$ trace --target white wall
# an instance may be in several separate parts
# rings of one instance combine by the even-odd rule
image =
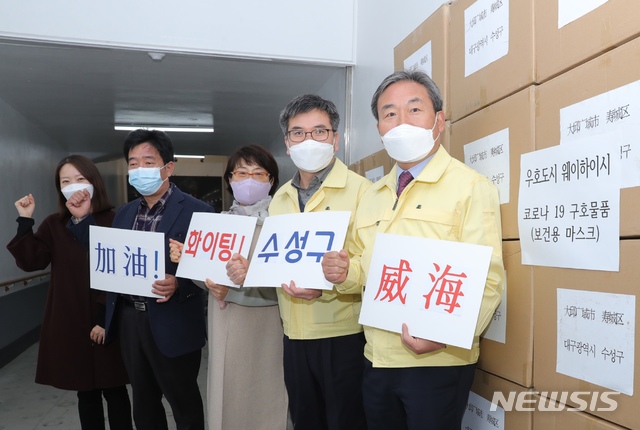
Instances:
[[[290,59],[332,64],[354,64],[354,28],[356,0],[326,0],[322,2],[286,0],[237,0],[233,1],[211,0],[185,0],[178,2],[167,0],[113,0],[100,2],[81,0],[49,1],[32,0],[0,0],[0,36],[75,43],[175,51]]]
[[[426,19],[446,1],[438,0],[406,1],[392,2],[380,0],[362,0],[358,2],[356,45],[356,63],[353,76],[353,104],[352,113],[353,117],[352,130],[350,137],[351,145],[348,157],[351,164],[371,154],[383,149],[370,108],[371,98],[375,90],[384,78],[393,72],[393,49],[421,23]]]
[[[24,277],[30,276],[16,267],[15,261],[5,246],[16,234],[18,213],[13,202],[29,193],[33,194],[36,204],[34,216],[36,229],[42,220],[51,213],[57,211],[57,193],[54,182],[55,169],[59,161],[68,154],[61,147],[46,136],[39,129],[2,100],[0,98],[0,172],[2,172],[2,190],[0,194],[0,223],[3,227],[0,231],[0,283]]]

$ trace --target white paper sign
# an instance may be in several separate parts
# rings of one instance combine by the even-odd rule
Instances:
[[[505,270],[504,283],[504,287],[501,301],[498,307],[494,312],[493,318],[489,324],[484,335],[484,338],[488,339],[504,344],[506,343],[507,322],[507,288],[508,284]]]
[[[326,211],[280,215],[267,217],[263,226],[254,251],[249,269],[244,283],[245,287],[280,287],[284,283],[288,284],[293,280],[298,288],[307,288],[331,290],[334,285],[325,280],[320,262],[327,251],[339,251],[344,247],[351,211]]]
[[[505,430],[505,410],[495,404],[496,411],[491,411],[492,402],[491,402],[471,391],[469,393],[468,404],[463,417],[461,429],[466,430]]]
[[[247,259],[257,221],[256,217],[238,215],[211,213],[193,213],[189,227],[188,237],[184,245],[176,276],[189,279],[204,281],[208,278],[218,284],[233,287],[240,287],[231,281],[227,275],[226,266],[232,255],[238,253]]]
[[[500,204],[504,204],[509,203],[510,197],[509,193],[510,187],[509,129],[507,128],[485,137],[464,145],[464,160],[465,164],[482,174],[488,177],[497,188],[499,192]]]
[[[621,177],[620,184],[621,188],[640,186],[640,80],[607,92],[567,107],[560,110],[560,144],[583,142],[585,138],[597,139],[601,142],[614,142],[616,146],[616,155],[621,161]]]
[[[619,270],[619,233],[620,223],[619,160],[616,144],[597,141],[571,145],[561,145],[521,155],[521,173],[519,191],[518,215],[523,264],[594,270],[615,271]]]
[[[375,241],[359,322],[364,325],[401,333],[403,322],[407,324],[412,335],[418,337],[470,349],[472,345],[492,252],[492,248],[487,246],[418,237],[378,233]]]
[[[607,2],[607,0],[558,0],[558,28],[561,28],[571,22],[578,19]]]
[[[162,297],[151,292],[153,283],[159,279],[165,279],[165,250],[164,233],[140,231],[102,227],[91,225],[90,230],[89,257],[90,271],[90,284],[92,289],[149,297]]]
[[[635,336],[635,295],[628,295],[574,290],[557,288],[557,372],[632,396],[634,392]]]
[[[432,77],[432,44],[431,40],[424,45],[406,59],[404,60],[403,65],[405,70],[409,71],[420,70],[424,72],[429,76]]]
[[[465,78],[509,53],[509,0],[479,0],[465,10]]]
[[[376,182],[381,179],[384,175],[384,170],[383,166],[379,166],[365,172],[365,177],[372,182]]]

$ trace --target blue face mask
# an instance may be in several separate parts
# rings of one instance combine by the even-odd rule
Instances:
[[[160,189],[164,181],[161,177],[160,170],[167,166],[160,167],[146,168],[140,167],[135,169],[129,170],[129,184],[135,188],[141,195],[146,196],[152,195]]]

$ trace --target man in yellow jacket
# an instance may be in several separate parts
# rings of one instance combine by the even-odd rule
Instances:
[[[423,237],[491,246],[493,250],[472,348],[469,350],[411,336],[411,328],[404,323],[400,334],[366,326],[365,369],[363,386],[365,410],[369,430],[396,430],[426,428],[459,430],[479,355],[479,336],[488,324],[501,299],[504,271],[502,259],[500,207],[497,190],[489,179],[452,158],[440,144],[440,137],[445,127],[442,98],[436,84],[424,73],[400,71],[388,76],[379,86],[373,97],[371,106],[383,144],[388,153],[397,163],[391,172],[369,188],[362,198],[357,209],[352,239],[346,251],[326,253],[322,262],[325,278],[335,284],[338,292],[365,286],[376,234],[385,233]]]
[[[278,289],[278,299],[284,330],[284,362],[285,382],[289,396],[291,416],[296,429],[314,429],[349,430],[366,428],[362,400],[362,383],[364,339],[362,326],[358,322],[361,305],[360,287],[340,291],[307,289],[286,278],[288,274],[283,274],[282,289]],[[277,191],[269,208],[270,215],[326,211],[351,211],[348,236],[352,225],[357,202],[370,184],[368,180],[350,170],[339,160],[335,158],[339,140],[338,129],[339,115],[333,103],[318,96],[306,94],[295,98],[281,111],[280,120],[287,152],[298,169],[293,178]]]

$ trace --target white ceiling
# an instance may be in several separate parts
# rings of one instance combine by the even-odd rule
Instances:
[[[167,53],[161,61],[153,61],[147,51],[127,50],[21,42],[0,39],[0,98],[72,153],[82,153],[101,160],[120,157],[126,131],[113,131],[114,122],[189,125],[209,125],[213,118],[214,133],[170,133],[177,153],[192,154],[228,155],[239,146],[252,143],[270,146],[281,134],[278,123],[279,112],[293,96],[304,93],[316,92],[325,85],[344,85],[344,67],[266,61],[220,58],[199,55]]]

